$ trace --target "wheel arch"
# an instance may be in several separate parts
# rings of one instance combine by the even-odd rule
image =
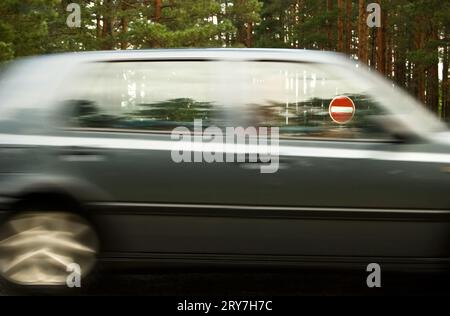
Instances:
[[[12,194],[13,200],[11,209],[16,210],[25,204],[33,202],[46,203],[53,205],[66,206],[72,208],[70,210],[85,211],[89,202],[100,201],[106,201],[110,200],[110,196],[101,189],[94,185],[80,179],[66,177],[52,176],[34,176],[21,179],[21,183],[17,183],[15,192]]]

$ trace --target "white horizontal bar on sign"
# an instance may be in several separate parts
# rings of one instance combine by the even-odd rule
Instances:
[[[353,108],[351,107],[336,106],[332,106],[331,111],[333,113],[351,113],[353,112]]]

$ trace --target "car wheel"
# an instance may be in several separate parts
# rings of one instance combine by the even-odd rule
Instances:
[[[8,219],[0,228],[0,276],[11,284],[28,287],[43,287],[60,288],[68,286],[68,279],[74,277],[72,286],[77,286],[77,277],[80,281],[91,272],[95,265],[99,247],[99,240],[95,229],[84,218],[72,213],[48,212],[24,212],[16,215]]]

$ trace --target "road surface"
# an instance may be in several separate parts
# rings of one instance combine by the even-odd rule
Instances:
[[[140,295],[213,296],[219,298],[230,296],[247,296],[304,295],[450,295],[450,287],[446,286],[450,280],[450,276],[435,274],[383,274],[381,280],[382,288],[368,288],[366,284],[367,273],[320,271],[293,270],[283,271],[218,270],[214,271],[167,271],[155,273],[141,273],[137,274],[121,273],[103,273],[90,284],[83,285],[81,293],[74,290],[73,294],[100,295]],[[0,286],[0,295],[18,294],[19,293]]]

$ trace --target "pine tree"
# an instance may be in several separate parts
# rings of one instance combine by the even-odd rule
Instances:
[[[7,1],[0,1],[0,13],[2,17],[0,21],[0,60],[6,60],[17,57],[45,53],[47,44],[50,40],[48,32],[49,24],[56,16],[55,5],[59,2],[56,0],[9,0]]]

